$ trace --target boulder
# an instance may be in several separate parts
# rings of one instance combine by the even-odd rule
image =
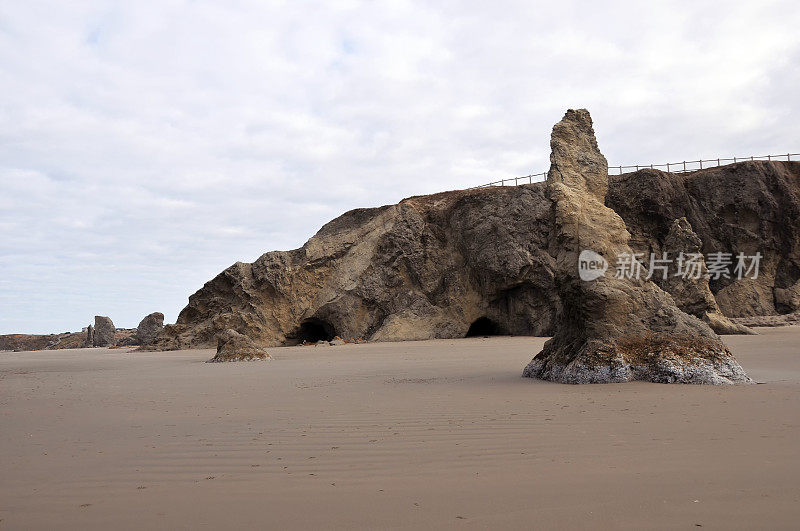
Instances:
[[[587,110],[569,110],[561,121],[554,126],[551,138],[551,166],[546,183],[546,193],[552,204],[554,225],[549,239],[556,263],[555,281],[562,307],[553,337],[523,370],[524,376],[565,383],[606,383],[639,380],[666,383],[721,384],[744,383],[751,381],[730,352],[706,323],[680,310],[670,296],[653,282],[636,276],[633,270],[626,276],[623,256],[634,257],[629,243],[630,235],[622,218],[605,204],[608,178],[607,162],[597,146],[591,118]],[[579,261],[585,251],[591,252],[592,260],[616,265],[604,274],[582,277]]]
[[[216,354],[208,363],[246,361],[271,360],[270,356],[266,351],[255,344],[250,338],[231,329],[228,329],[219,335],[217,350]]]
[[[159,333],[160,333],[164,326],[164,315],[160,312],[155,312],[144,317],[138,325],[135,337],[136,344],[143,345],[148,345],[154,342]]]
[[[102,347],[115,346],[114,337],[116,329],[111,319],[105,316],[95,316],[92,345],[95,347]]]

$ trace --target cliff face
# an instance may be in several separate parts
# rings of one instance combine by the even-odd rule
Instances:
[[[686,217],[701,241],[703,253],[719,252],[752,255],[759,251],[762,256],[758,279],[719,278],[710,282],[710,287],[723,314],[730,317],[741,317],[790,313],[800,310],[800,162],[743,162],[684,174],[668,174],[655,170],[646,170],[611,178],[611,185],[606,204],[622,216],[632,236],[630,245],[638,252],[661,253],[665,239],[675,219]]]
[[[397,340],[464,337],[481,317],[473,332],[542,335],[549,333],[558,302],[553,286],[553,259],[546,248],[551,224],[550,204],[544,197],[541,185],[516,188],[492,188],[452,192],[411,198],[389,207],[353,210],[327,224],[299,250],[267,253],[252,264],[235,263],[190,297],[189,304],[180,314],[176,325],[167,326],[157,341],[156,349],[216,345],[216,335],[229,328],[240,331],[263,345],[289,344],[304,340],[330,339],[334,336],[380,340]]]
[[[217,346],[217,336],[229,328],[247,335],[261,345],[270,346],[334,337],[397,340],[462,337],[471,334],[551,335],[561,303],[554,281],[556,249],[551,248],[554,212],[543,183],[514,187],[492,187],[409,198],[395,205],[351,211],[327,224],[299,250],[267,253],[251,264],[235,263],[191,296],[175,325],[167,325],[156,340],[157,349]],[[685,216],[701,240],[704,253],[718,251],[764,255],[758,280],[719,279],[709,285],[723,314],[730,316],[771,314],[796,310],[800,305],[800,162],[748,162],[685,174],[668,174],[652,169],[611,178],[605,204],[620,214],[631,235],[629,246],[636,252],[659,253],[674,221]]]

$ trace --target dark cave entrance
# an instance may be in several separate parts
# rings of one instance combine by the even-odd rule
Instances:
[[[315,318],[311,318],[302,322],[296,333],[296,338],[299,343],[305,342],[310,343],[321,341],[332,341],[336,336],[336,332],[333,326],[328,322]]]
[[[508,335],[497,323],[486,317],[481,317],[474,321],[470,326],[465,337],[495,336],[500,335]]]

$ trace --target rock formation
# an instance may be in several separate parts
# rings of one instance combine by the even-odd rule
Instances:
[[[90,347],[94,346],[94,328],[91,324],[87,326],[86,333],[86,341],[85,346]]]
[[[97,347],[106,347],[115,345],[115,339],[114,337],[116,329],[111,319],[105,316],[95,316],[93,334],[93,339],[92,346]]]
[[[259,347],[249,338],[231,329],[228,329],[219,335],[216,355],[211,359],[207,363],[267,360],[272,359],[266,351]]]
[[[662,250],[670,260],[665,270],[656,271],[652,278],[660,287],[672,295],[679,309],[704,321],[718,334],[754,334],[747,327],[733,322],[721,313],[716,301],[709,287],[708,271],[702,252],[702,242],[694,231],[686,218],[683,217],[674,221],[663,243]],[[683,267],[683,272],[679,271]]]
[[[784,162],[748,161],[688,173],[672,174],[650,169],[611,178],[606,204],[622,216],[632,236],[630,244],[637,252],[661,254],[664,240],[675,219],[686,217],[694,231],[701,240],[703,253],[721,252],[752,255],[758,252],[762,255],[758,278],[737,279],[735,275],[710,280],[710,288],[722,313],[730,318],[791,313],[800,310],[800,169],[800,162]]]
[[[608,187],[608,171],[606,159],[599,151],[589,114],[586,110],[570,110],[554,128],[551,139],[551,167],[547,177],[546,193],[553,206],[554,227],[550,237],[550,247],[555,255],[556,265],[555,282],[562,307],[553,337],[525,368],[523,375],[566,383],[603,383],[639,380],[667,383],[699,383],[718,384],[750,381],[734,357],[704,322],[677,309],[671,296],[652,282],[634,276],[607,274],[592,280],[583,280],[579,274],[579,257],[584,250],[590,250],[615,265],[621,256],[634,256],[628,244],[630,235],[622,218],[604,204]]]
[[[149,349],[214,348],[219,334],[230,328],[251,337],[258,345],[272,346],[329,340],[336,336],[376,341],[465,337],[474,334],[552,335],[561,302],[555,282],[554,211],[544,182],[516,187],[490,187],[409,198],[395,205],[353,210],[328,223],[299,250],[267,252],[252,264],[237,262],[194,293],[174,324],[166,326]],[[631,236],[628,246],[635,252],[661,254],[675,220],[685,217],[701,243],[702,252],[760,253],[764,254],[758,279],[714,278],[708,285],[723,316],[767,315],[794,311],[800,278],[800,162],[744,162],[685,174],[670,174],[650,169],[589,183],[594,194],[608,188],[605,203],[620,215]],[[714,323],[712,305],[707,306],[708,320],[720,331],[727,331]],[[673,298],[683,307],[682,295],[675,291]],[[564,179],[573,178],[564,166]],[[680,287],[665,285],[667,291]]]
[[[141,345],[148,345],[154,342],[156,338],[163,328],[164,318],[163,313],[158,312],[154,312],[143,318],[139,324],[135,336],[135,343]]]
[[[800,325],[800,312],[793,312],[795,313],[788,314],[764,316],[756,316],[737,318],[730,319],[737,324],[748,327],[776,327],[796,325]]]
[[[407,199],[396,205],[351,211],[327,224],[299,250],[267,253],[251,264],[235,263],[192,296],[175,324],[166,326],[153,347],[163,349],[212,346],[220,332],[230,328],[246,334],[258,344],[268,346],[332,340],[335,336],[376,340],[401,340],[464,337],[476,321],[484,319],[497,334],[548,335],[558,304],[552,276],[553,260],[547,251],[551,212],[540,185],[522,188],[492,188],[451,192]]]

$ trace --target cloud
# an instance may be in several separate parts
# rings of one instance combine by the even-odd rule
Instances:
[[[135,326],[143,315],[158,309],[172,322],[190,294],[235,260],[252,261],[265,251],[298,247],[327,220],[349,209],[395,202],[405,196],[470,186],[548,169],[549,130],[568,107],[587,107],[592,111],[600,143],[611,164],[663,162],[691,158],[796,151],[800,130],[796,90],[800,70],[799,9],[793,2],[730,2],[722,10],[713,2],[501,2],[255,2],[18,2],[4,7],[0,26],[0,332],[77,330],[97,314],[110,315],[119,326]]]

